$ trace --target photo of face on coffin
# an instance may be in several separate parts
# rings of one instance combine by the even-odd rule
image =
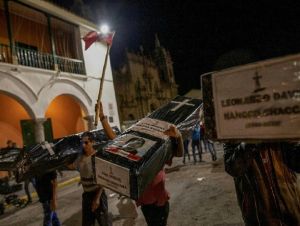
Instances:
[[[132,138],[125,142],[126,143],[122,146],[120,148],[125,151],[133,154],[137,154],[137,149],[142,147],[144,145],[145,141],[143,138],[139,137],[134,137]]]
[[[156,142],[152,140],[130,134],[126,134],[121,136],[114,140],[114,141],[111,145],[106,148],[106,152],[107,151],[124,156],[124,152],[132,155],[136,155],[140,157],[142,157]]]

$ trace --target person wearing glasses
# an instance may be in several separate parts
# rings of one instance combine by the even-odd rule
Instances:
[[[90,132],[84,132],[81,137],[82,142],[83,152],[82,156],[76,161],[72,164],[68,166],[71,169],[78,169],[80,176],[82,186],[84,191],[82,195],[82,226],[94,226],[96,219],[100,226],[110,226],[111,224],[108,218],[108,206],[107,197],[104,188],[96,183],[95,170],[95,157],[96,151],[93,146],[94,142],[94,135]]]

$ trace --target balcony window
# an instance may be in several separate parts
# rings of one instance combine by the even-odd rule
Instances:
[[[4,5],[4,1],[2,0],[0,0],[0,40],[0,62],[4,62],[7,63],[11,62],[11,52],[9,46],[9,39],[7,26],[7,22],[5,14]]]
[[[18,64],[27,66],[34,67],[42,68],[52,70],[54,69],[54,59],[52,53],[51,45],[51,41],[49,33],[48,24],[46,15],[41,12],[25,6],[16,2],[10,1],[8,6],[11,23],[12,41],[15,47],[14,52],[16,56]],[[13,46],[9,46],[10,49]]]
[[[47,18],[43,13],[22,5],[15,2],[9,1],[9,9],[11,21],[12,31],[13,36],[15,44],[22,43],[24,48],[25,45],[35,47],[39,52],[51,54],[52,53],[51,48],[51,43],[50,36],[48,31],[48,27]],[[23,48],[20,45],[19,48]]]
[[[81,45],[79,27],[59,19],[48,14],[14,1],[8,1],[8,6],[11,28],[11,41],[9,38],[4,4],[4,0],[0,0],[0,23],[1,27],[0,32],[0,62],[11,63],[15,63],[26,66],[54,70],[58,69],[64,72],[67,72],[79,74],[85,74]],[[17,62],[11,60],[15,58]]]
[[[9,40],[8,33],[7,24],[4,8],[4,1],[2,0],[0,0],[0,28],[1,26],[0,33],[0,43],[7,45],[9,44]]]
[[[60,70],[70,72],[81,74],[85,74],[82,54],[79,29],[77,26],[71,24],[55,18],[51,18],[51,29],[54,41],[55,47],[55,51],[56,53],[58,66]]]

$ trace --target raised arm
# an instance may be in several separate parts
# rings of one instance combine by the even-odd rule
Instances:
[[[169,136],[172,139],[174,151],[173,149],[173,155],[176,157],[182,157],[183,155],[183,141],[182,136],[178,129],[174,126],[170,126],[170,128],[168,130],[164,131],[164,134]]]
[[[107,118],[108,117],[104,115],[102,103],[101,101],[100,104],[95,106],[99,108],[99,119],[108,138],[112,140],[116,137],[116,134],[115,133],[108,122]]]

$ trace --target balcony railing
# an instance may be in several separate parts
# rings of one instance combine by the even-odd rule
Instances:
[[[46,53],[42,53],[37,51],[23,48],[17,47],[16,48],[16,52],[18,63],[18,64],[31,67],[41,68],[50,70],[54,70],[54,57],[51,55]]]
[[[78,74],[85,74],[85,69],[84,64],[82,60],[72,59],[58,56],[56,57],[58,66],[61,71],[73,73]]]
[[[55,57],[51,54],[39,52],[34,50],[24,48],[16,47],[15,50],[18,64],[26,66],[40,68],[50,70],[55,70],[55,62],[57,63],[58,67],[61,71],[66,72],[78,74],[85,74],[84,64],[82,60],[72,59],[64,57],[57,56]],[[9,63],[13,63],[12,58],[10,46],[2,44],[0,44],[0,62]]]

